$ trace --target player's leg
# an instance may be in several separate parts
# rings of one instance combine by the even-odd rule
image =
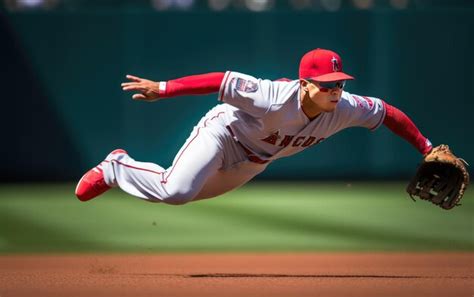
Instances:
[[[172,166],[166,170],[157,164],[136,161],[123,150],[116,150],[109,154],[104,161],[86,173],[79,182],[76,188],[76,195],[80,200],[85,201],[92,199],[113,187],[119,187],[126,192],[137,197],[154,202],[163,202],[173,204],[182,204],[191,200],[199,192],[207,178],[222,167],[224,154],[221,142],[225,137],[225,129],[215,123],[219,119],[215,114],[222,115],[222,112],[215,112],[211,110],[194,128],[190,136],[177,154]]]
[[[215,197],[238,187],[244,184],[265,169],[266,165],[258,164],[248,161],[245,153],[229,134],[227,130],[222,129],[221,134],[214,131],[210,134],[201,130],[198,136],[194,132],[177,155],[171,167],[166,170],[154,163],[134,161],[124,150],[115,150],[98,166],[86,173],[77,186],[79,187],[84,178],[91,174],[96,177],[97,183],[88,189],[93,191],[91,195],[78,195],[79,199],[86,201],[99,195],[112,187],[117,186],[127,193],[151,202],[163,202],[171,204],[182,204],[192,201]],[[215,142],[216,138],[221,141]]]
[[[83,188],[80,183],[86,183],[86,191],[75,192],[79,199],[84,201],[94,198],[112,187],[119,187],[126,192],[137,197],[153,202],[163,202],[171,204],[183,204],[193,200],[198,200],[217,196],[242,185],[265,169],[266,165],[258,164],[248,161],[247,156],[240,145],[235,141],[226,128],[224,123],[211,110],[194,129],[190,136],[176,156],[172,166],[167,169],[153,163],[135,161],[124,150],[117,150],[108,155],[104,161],[84,175],[78,185],[79,189]],[[90,174],[92,178],[86,179]]]
[[[199,193],[208,177],[214,175],[222,166],[224,153],[219,139],[209,126],[205,127],[196,126],[191,135],[180,150],[176,156],[172,166],[166,170],[157,164],[136,161],[127,154],[117,154],[107,163],[103,165],[104,175],[105,182],[110,186],[117,186],[126,192],[134,196],[153,202],[162,202],[170,204],[183,204],[189,202]]]

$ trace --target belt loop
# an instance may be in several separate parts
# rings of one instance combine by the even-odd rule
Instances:
[[[228,124],[226,127],[232,137],[235,141],[239,142],[232,130]]]

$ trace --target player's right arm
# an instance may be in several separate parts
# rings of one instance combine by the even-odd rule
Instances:
[[[201,95],[214,93],[218,92],[222,83],[225,73],[221,72],[210,73],[188,76],[172,80],[158,82],[131,75],[127,75],[126,78],[130,80],[121,84],[123,90],[135,92],[132,97],[133,99],[147,101],[151,102],[159,99],[189,95]]]
[[[132,95],[132,99],[146,101],[150,102],[165,98],[169,98],[178,96],[197,95],[202,95],[220,92],[221,87],[226,88],[226,84],[224,83],[224,78],[229,76],[230,72],[214,72],[210,73],[193,75],[166,81],[154,81],[131,75],[126,75],[126,78],[131,81],[121,83],[122,90],[136,92]],[[281,78],[275,81],[292,81],[289,79],[285,78]],[[243,75],[241,74],[233,73],[236,75]]]

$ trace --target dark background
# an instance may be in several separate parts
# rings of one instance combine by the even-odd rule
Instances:
[[[459,155],[474,163],[473,127],[474,37],[474,5],[469,1],[409,1],[406,9],[391,9],[388,1],[377,1],[371,9],[361,9],[344,0],[338,11],[328,11],[318,6],[296,11],[285,1],[279,1],[269,11],[251,12],[238,5],[216,12],[208,8],[202,0],[189,9],[154,10],[148,1],[72,1],[54,2],[46,9],[21,9],[7,0],[1,7],[0,34],[0,82],[2,103],[1,130],[2,135],[0,177],[2,182],[23,181],[73,181],[102,159],[114,148],[125,148],[136,159],[158,163],[166,167],[203,114],[218,102],[215,95],[177,98],[153,103],[134,102],[120,87],[126,73],[157,80],[165,80],[198,73],[232,70],[263,78],[276,79],[282,77],[297,78],[299,58],[307,51],[317,47],[333,49],[342,55],[345,71],[357,78],[346,87],[349,92],[382,98],[407,113],[434,144],[447,143]],[[258,179],[405,179],[413,173],[421,157],[416,150],[383,126],[374,132],[359,128],[346,130],[301,154],[275,162]]]

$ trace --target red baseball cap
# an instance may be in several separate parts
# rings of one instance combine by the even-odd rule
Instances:
[[[343,72],[342,71],[342,61],[339,55],[332,51],[318,48],[307,53],[301,58],[299,69],[299,78],[304,79],[310,79],[321,82],[330,82],[342,80],[352,80],[355,78]]]

